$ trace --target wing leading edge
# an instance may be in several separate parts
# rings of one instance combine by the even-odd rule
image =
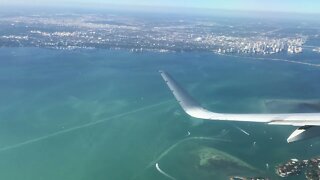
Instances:
[[[162,77],[181,106],[186,113],[193,117],[202,119],[213,120],[236,121],[256,122],[265,123],[273,125],[286,125],[297,126],[302,127],[297,129],[288,139],[288,142],[291,142],[299,136],[304,135],[311,129],[315,131],[314,129],[320,129],[320,127],[312,127],[315,126],[320,126],[320,113],[301,113],[279,114],[232,114],[218,113],[210,111],[204,108],[185,91],[167,72],[159,71]],[[291,136],[292,141],[289,140]],[[307,127],[309,128],[302,128]],[[320,136],[320,130],[319,134]]]

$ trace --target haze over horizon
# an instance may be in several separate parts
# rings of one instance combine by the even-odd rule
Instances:
[[[36,0],[2,0],[0,3],[0,7],[10,5],[29,6],[38,6],[73,7],[122,7],[131,8],[142,6],[146,6],[150,7],[150,9],[154,8],[165,7],[186,9],[193,8],[199,8],[228,10],[245,11],[252,11],[275,12],[283,12],[311,14],[318,13],[320,12],[320,1],[312,0],[303,2],[299,0],[287,0],[279,1],[273,0],[269,1],[245,0],[241,1],[233,0],[225,1],[221,0],[217,0],[213,2],[209,0],[203,0],[199,1],[187,0],[183,1],[181,0],[173,1],[165,0],[161,1],[149,0],[119,0],[116,2],[109,0],[94,0],[90,2],[90,3],[84,0],[42,0],[44,1]]]

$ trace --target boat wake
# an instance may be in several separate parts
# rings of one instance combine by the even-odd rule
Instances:
[[[159,172],[165,176],[166,177],[172,180],[176,180],[176,179],[168,174],[162,170],[160,168],[158,163],[155,164],[157,171],[158,169],[158,173]]]
[[[306,62],[298,61],[289,60],[285,59],[276,58],[272,58],[256,57],[249,57],[243,56],[231,55],[227,54],[215,53],[216,54],[224,56],[239,58],[247,58],[252,60],[256,60],[273,61],[277,61],[290,63],[297,64],[306,65],[316,67],[320,67],[320,64],[315,64]]]
[[[107,118],[84,124],[70,128],[55,132],[47,135],[32,139],[26,141],[0,148],[0,152],[2,152],[18,148],[23,147],[23,146],[38,142],[54,137],[68,133],[74,131],[92,126],[106,122],[110,120],[111,120],[122,117],[139,112],[153,108],[167,103],[173,100],[168,100],[159,103],[150,105],[140,108],[130,111],[112,116]]]

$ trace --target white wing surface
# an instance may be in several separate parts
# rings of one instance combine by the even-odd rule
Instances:
[[[234,114],[218,113],[210,111],[204,108],[187,93],[169,74],[163,71],[160,71],[161,75],[170,89],[177,100],[185,112],[191,116],[196,118],[212,120],[236,121],[259,122],[266,123],[274,125],[288,125],[297,126],[301,127],[299,131],[300,133],[302,128],[304,129],[304,134],[306,129],[309,129],[314,126],[320,126],[320,113],[299,113],[277,114]],[[296,130],[292,135],[297,134]],[[309,127],[305,128],[302,127]]]

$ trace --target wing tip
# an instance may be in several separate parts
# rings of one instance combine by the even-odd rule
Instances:
[[[165,74],[166,72],[162,70],[157,71],[161,74]]]

